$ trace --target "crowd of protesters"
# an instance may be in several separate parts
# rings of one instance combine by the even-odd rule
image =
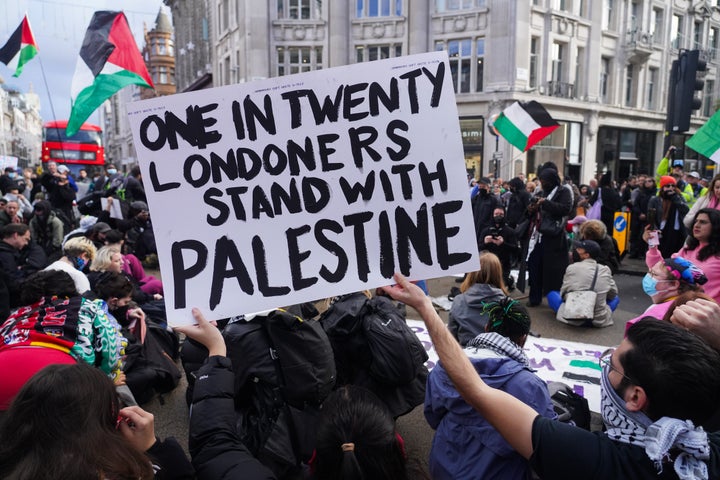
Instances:
[[[0,478],[235,478],[402,479],[423,475],[407,461],[406,446],[395,426],[396,419],[422,404],[427,422],[436,431],[428,461],[431,478],[582,478],[592,471],[596,478],[717,478],[720,474],[720,435],[713,433],[720,425],[720,178],[703,179],[695,172],[686,172],[669,150],[654,175],[636,175],[618,185],[609,172],[576,187],[552,162],[541,165],[530,179],[471,179],[469,190],[481,269],[467,273],[454,299],[447,327],[439,318],[427,294],[398,274],[394,286],[326,299],[322,313],[309,303],[210,323],[194,308],[194,325],[169,329],[166,324],[162,282],[144,270],[158,266],[154,235],[139,168],[123,175],[113,166],[72,176],[66,166],[50,163],[41,175],[9,169],[0,178],[3,203],[0,224]],[[533,372],[522,349],[530,331],[532,309],[545,299],[566,325],[608,327],[620,299],[613,277],[623,260],[612,234],[617,211],[630,212],[629,257],[645,259],[649,272],[641,281],[651,307],[627,324],[622,344],[600,357],[603,431],[592,433],[559,417],[546,384]],[[155,438],[153,416],[140,407],[154,395],[174,389],[181,371],[172,372],[180,358],[188,381],[190,460],[175,440]],[[267,324],[291,325],[311,348],[293,351],[305,369],[285,371],[283,348]],[[405,322],[406,305],[414,308],[426,324],[441,361],[428,373],[424,348]],[[572,292],[594,291],[589,319],[566,318]],[[296,399],[297,378],[306,382],[312,396]],[[511,297],[512,291],[529,288],[526,305]],[[186,337],[179,355],[177,332]]]

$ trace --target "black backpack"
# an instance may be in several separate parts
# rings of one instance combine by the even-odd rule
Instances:
[[[337,368],[338,385],[351,384],[366,388],[376,394],[387,406],[393,417],[402,415],[423,403],[428,370],[424,364],[428,358],[423,345],[406,323],[404,313],[387,297],[368,298],[362,293],[355,293],[339,298],[322,316],[320,320],[332,344]]]
[[[332,347],[328,338],[320,323],[315,320],[307,320],[286,310],[276,309],[268,315],[265,325],[272,350],[271,352],[278,368],[278,375],[281,381],[281,392],[286,402],[298,408],[302,408],[306,405],[319,406],[335,386],[336,371]]]
[[[300,474],[301,463],[309,461],[315,446],[314,434],[320,406],[335,385],[335,365],[329,340],[317,321],[304,319],[291,311],[275,310],[266,316],[258,316],[249,321],[237,320],[228,324],[223,332],[235,376],[235,400],[238,417],[238,431],[242,432],[242,440],[254,456],[271,469],[279,479]]]
[[[406,323],[405,316],[393,303],[388,297],[378,296],[367,301],[368,311],[363,318],[363,327],[365,335],[371,354],[371,361],[369,367],[370,373],[374,378],[383,383],[394,386],[407,384],[413,381],[420,372],[427,371],[424,363],[428,360],[428,356],[423,345],[415,334]]]
[[[152,399],[155,395],[169,392],[177,387],[182,374],[176,363],[178,357],[179,341],[177,334],[160,325],[148,319],[145,340],[142,344],[137,337],[124,328],[122,332],[128,341],[123,370],[126,375],[126,382],[138,404],[143,404]]]
[[[558,421],[571,424],[582,428],[586,430],[591,430],[591,415],[587,399],[576,393],[566,384],[561,382],[551,381],[547,384],[554,410],[558,415]]]

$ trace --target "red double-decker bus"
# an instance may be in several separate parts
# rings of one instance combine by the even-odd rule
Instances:
[[[82,167],[89,171],[92,166],[104,167],[105,155],[102,137],[102,129],[96,125],[84,123],[75,135],[67,137],[65,133],[67,124],[67,120],[45,122],[43,129],[42,154],[43,168],[48,162],[53,161],[59,164],[66,164],[75,175]]]

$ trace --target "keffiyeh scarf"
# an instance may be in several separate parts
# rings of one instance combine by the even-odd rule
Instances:
[[[681,451],[674,460],[674,469],[681,480],[708,480],[708,470],[706,462],[710,456],[710,449],[706,433],[702,427],[695,427],[691,421],[665,417],[653,423],[646,415],[640,412],[630,412],[626,410],[625,403],[618,395],[610,383],[608,376],[610,367],[603,364],[601,379],[601,404],[602,416],[607,429],[607,436],[615,441],[643,447],[649,458],[654,462],[658,472],[662,472],[663,461],[670,459],[669,450],[674,449]]]
[[[507,338],[495,332],[481,333],[469,342],[465,348],[488,349],[498,354],[511,358],[524,365],[529,367],[529,361],[523,349]]]

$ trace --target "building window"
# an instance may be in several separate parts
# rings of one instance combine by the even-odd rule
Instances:
[[[630,4],[629,24],[628,25],[629,31],[633,32],[637,30],[641,24],[640,11],[640,5],[635,1]]]
[[[633,96],[634,74],[634,67],[631,63],[626,66],[625,98],[625,106],[629,107],[633,107]]]
[[[579,16],[583,15],[584,4],[584,0],[552,0],[551,7],[552,9],[567,12]]]
[[[168,84],[168,74],[167,67],[163,66],[159,66],[159,84]]]
[[[603,30],[614,30],[614,14],[615,0],[604,0],[603,8],[603,12],[601,24]]]
[[[694,49],[700,49],[702,45],[702,38],[703,24],[700,22],[695,22],[694,25],[694,33],[693,31],[694,38],[693,36]]]
[[[656,87],[658,79],[658,68],[650,68],[648,72],[646,108],[649,110],[656,110]]]
[[[585,49],[578,46],[576,59],[575,64],[575,74],[573,92],[576,95],[583,95],[583,88],[582,83],[583,77],[583,73],[586,69],[584,68],[585,54]]]
[[[321,17],[321,10],[322,2],[319,0],[277,0],[277,14],[279,19],[299,19],[303,20],[308,19],[316,19]]]
[[[218,5],[218,33],[222,34],[228,30],[229,26],[229,0],[220,0],[220,2]]]
[[[476,68],[475,72],[476,80],[475,85],[476,83],[475,90],[477,92],[483,92],[484,62],[484,38],[476,39],[476,50],[475,54],[476,58]]]
[[[380,45],[356,46],[356,62],[359,63],[403,56],[402,55],[402,45],[398,44],[393,44],[391,45]]]
[[[682,17],[678,15],[673,15],[671,27],[672,31],[671,47],[674,49],[680,49],[683,35],[683,31],[682,26],[683,26]]]
[[[703,101],[702,112],[703,116],[708,117],[712,116],[714,113],[714,106],[715,102],[714,95],[714,85],[715,81],[707,79],[705,82],[705,89],[703,97]]]
[[[230,65],[231,64],[229,55],[228,56],[224,58],[223,63],[222,75],[221,77],[222,85],[227,85],[231,84],[231,80],[230,73],[231,72]]]
[[[487,6],[486,5],[486,0],[436,0],[436,11],[439,13],[462,10],[468,10]]]
[[[600,99],[602,103],[609,103],[609,91],[610,69],[610,59],[602,57],[601,61],[600,84]]]
[[[540,41],[538,37],[532,37],[530,44],[530,52],[529,75],[529,87],[533,88],[538,86],[538,81],[539,43]]]
[[[653,43],[657,44],[662,43],[663,39],[663,21],[664,11],[660,9],[652,9],[651,28],[651,35]]]
[[[281,76],[322,69],[322,47],[278,47],[276,51],[277,53],[277,75]]]
[[[552,77],[551,77],[554,82],[562,82],[564,78],[563,66],[563,62],[565,54],[565,45],[557,43],[552,44]]]
[[[711,27],[709,31],[709,37],[708,41],[709,49],[709,56],[710,60],[716,60],[718,57],[718,46],[720,31],[717,27]]]
[[[357,18],[376,17],[399,16],[402,14],[402,0],[356,0],[356,14]]]
[[[449,59],[454,88],[456,93],[469,93],[482,91],[483,85],[483,71],[484,39],[475,39],[474,43],[472,39],[461,39],[435,42],[435,51],[447,50]]]

